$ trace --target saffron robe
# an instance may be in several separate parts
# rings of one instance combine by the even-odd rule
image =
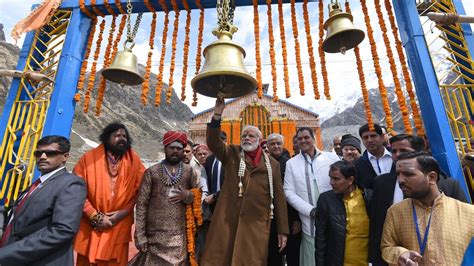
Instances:
[[[112,261],[121,265],[126,265],[128,261],[128,244],[131,240],[131,227],[133,223],[133,209],[138,191],[145,168],[137,154],[131,149],[122,156],[116,182],[114,187],[114,191],[109,190],[112,186],[107,167],[107,155],[103,144],[102,144],[83,155],[74,168],[73,173],[85,179],[88,192],[83,215],[80,224],[80,228],[75,240],[75,251],[80,255],[87,257],[90,263],[95,263],[107,261]],[[89,218],[96,210],[105,213],[121,210],[126,209],[130,211],[126,217],[111,228],[101,232],[92,229]]]
[[[167,186],[159,179],[164,178],[170,182],[170,178],[165,175],[160,178],[160,163],[148,168],[144,175],[137,199],[136,214],[135,244],[140,245],[147,243],[148,250],[143,261],[144,265],[178,266],[179,265],[188,265],[186,230],[186,204],[191,204],[194,196],[190,193],[189,197],[183,202],[175,204],[169,202],[170,190],[179,186],[183,189],[189,190],[193,188],[197,188],[199,184],[196,175],[191,166],[184,164],[183,169],[182,176],[179,182],[173,186]]]
[[[262,266],[267,264],[268,244],[270,232],[270,206],[271,202],[268,176],[264,158],[261,158],[259,165],[253,168],[251,160],[247,155],[245,159],[246,165],[245,175],[242,179],[243,187],[243,197],[238,196],[239,189],[238,187],[239,179],[238,175],[241,147],[236,145],[225,145],[219,138],[220,128],[207,127],[207,144],[210,149],[221,162],[225,172],[224,182],[219,195],[207,237],[203,255],[200,262],[201,266],[226,265],[249,265]],[[270,157],[273,176],[274,203],[274,218],[276,222],[278,234],[289,234],[286,200],[283,189],[279,163],[274,159]]]

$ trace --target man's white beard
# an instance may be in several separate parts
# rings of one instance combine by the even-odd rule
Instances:
[[[258,148],[259,144],[258,140],[257,142],[253,143],[244,143],[241,145],[243,150],[246,152],[250,152],[254,151]]]

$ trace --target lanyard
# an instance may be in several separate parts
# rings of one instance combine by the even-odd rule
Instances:
[[[431,224],[431,220],[434,207],[434,201],[431,208],[429,220],[425,230],[424,236],[422,241],[418,222],[417,215],[414,202],[412,201],[413,217],[416,230],[418,243],[420,248],[420,253],[423,257],[426,246],[426,244],[428,239],[429,229]]]

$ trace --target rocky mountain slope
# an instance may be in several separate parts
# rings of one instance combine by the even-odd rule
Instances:
[[[331,136],[347,134],[348,133],[358,136],[358,128],[367,122],[364,106],[363,98],[359,97],[358,99],[354,99],[355,103],[352,107],[348,108],[341,112],[326,120],[321,124],[324,142],[324,146],[328,148],[330,147],[332,141]],[[385,116],[381,101],[379,89],[371,89],[369,92],[369,100],[371,104],[371,111],[374,122],[382,125],[386,125]],[[404,132],[404,127],[400,110],[393,87],[387,87],[387,93],[391,109],[392,118],[394,125],[394,130],[397,132]]]

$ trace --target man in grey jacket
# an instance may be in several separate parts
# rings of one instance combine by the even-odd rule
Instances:
[[[73,265],[73,241],[78,229],[86,194],[85,183],[81,178],[69,173],[65,168],[65,164],[69,156],[70,144],[69,140],[61,136],[47,136],[38,141],[35,155],[37,167],[41,175],[30,187],[21,193],[8,212],[5,221],[4,233],[0,245],[0,265]]]

